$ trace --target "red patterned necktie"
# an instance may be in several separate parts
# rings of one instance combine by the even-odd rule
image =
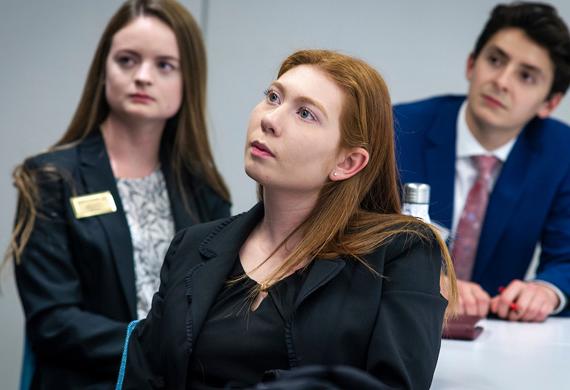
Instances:
[[[476,256],[478,244],[488,202],[489,194],[489,188],[493,173],[499,161],[495,156],[472,156],[472,160],[478,172],[478,176],[469,193],[456,230],[456,237],[453,244],[452,251],[452,256],[454,263],[455,271],[458,279],[463,280],[470,280]]]

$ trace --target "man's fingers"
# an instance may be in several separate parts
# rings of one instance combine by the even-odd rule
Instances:
[[[474,284],[472,287],[472,291],[474,295],[477,302],[477,315],[482,317],[486,317],[489,311],[491,298],[479,285]]]
[[[558,302],[556,294],[547,286],[538,283],[514,281],[510,284],[508,288],[503,290],[501,294],[494,298],[493,309],[496,305],[498,316],[512,321],[539,322],[543,321],[552,313]]]
[[[501,318],[508,319],[510,314],[510,310],[519,311],[516,309],[521,309],[515,303],[518,297],[525,286],[525,283],[519,280],[515,280],[510,283],[508,287],[501,291],[499,296],[497,296],[496,314]]]
[[[460,305],[461,307],[460,314],[465,314],[485,317],[489,311],[490,297],[478,284],[464,281],[459,281],[458,283],[460,299]]]
[[[532,297],[527,304],[525,301],[526,307],[521,319],[524,321],[535,322],[543,322],[550,315],[557,305],[558,300],[554,293],[550,291],[549,287],[534,283],[529,283],[527,290]]]

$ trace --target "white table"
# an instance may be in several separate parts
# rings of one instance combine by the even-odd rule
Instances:
[[[484,327],[483,333],[474,341],[443,340],[431,390],[471,389],[484,390],[509,389],[558,390],[570,389],[570,318],[549,318],[546,322],[538,324],[520,323],[495,320],[481,320],[480,325]]]

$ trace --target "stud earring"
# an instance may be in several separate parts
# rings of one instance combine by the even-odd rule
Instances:
[[[334,178],[335,177],[337,176],[337,172],[335,170],[333,173]]]

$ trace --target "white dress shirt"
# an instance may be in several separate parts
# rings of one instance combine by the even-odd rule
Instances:
[[[491,192],[500,173],[503,165],[507,159],[516,141],[516,137],[504,145],[492,151],[486,150],[477,140],[469,130],[466,119],[466,115],[467,99],[461,106],[457,120],[456,155],[456,167],[454,187],[454,206],[452,224],[452,238],[455,234],[458,223],[466,202],[469,192],[476,181],[478,172],[476,167],[471,159],[472,156],[481,155],[495,156],[499,161],[496,169],[491,178],[489,192]],[[534,280],[550,287],[555,291],[560,300],[560,304],[552,314],[555,314],[561,311],[566,305],[566,298],[560,289],[548,282],[538,280]]]

